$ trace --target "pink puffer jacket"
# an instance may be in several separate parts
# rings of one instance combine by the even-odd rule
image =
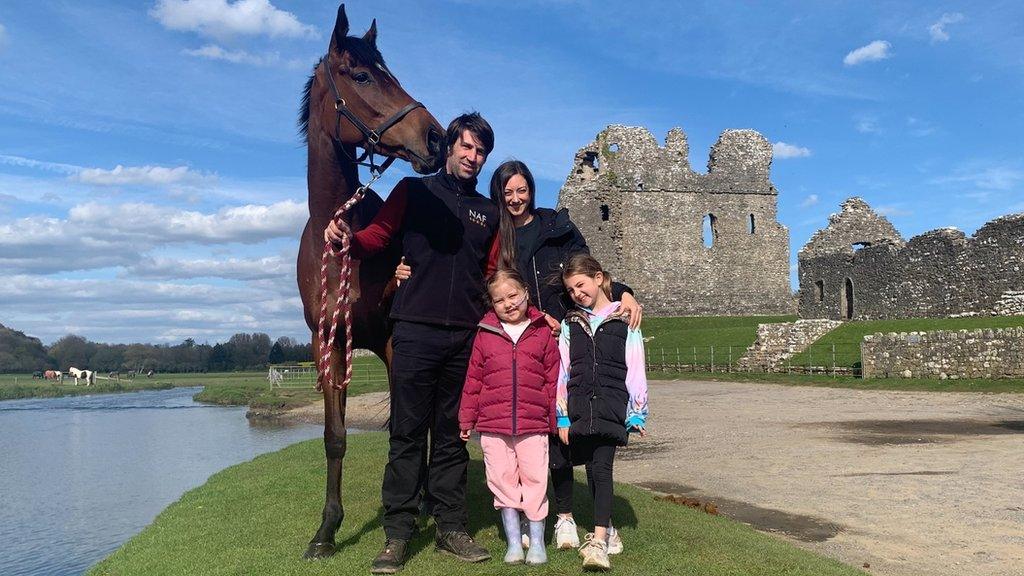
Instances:
[[[555,417],[556,383],[559,367],[559,355],[557,343],[541,312],[531,305],[528,310],[530,324],[515,345],[504,330],[494,311],[489,311],[480,323],[474,342],[459,411],[460,429],[510,435],[556,432]]]

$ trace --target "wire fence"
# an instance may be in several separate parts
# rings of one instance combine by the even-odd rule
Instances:
[[[768,354],[745,357],[748,348],[741,346],[706,346],[646,347],[646,370],[650,373],[779,373],[827,375],[834,376],[861,376],[860,348],[858,343],[815,344],[798,353],[782,358]],[[317,376],[316,366],[311,365],[279,365],[269,367],[267,378],[272,389],[308,388],[315,385]],[[371,385],[387,385],[388,377],[386,369],[382,363],[358,363],[353,366],[352,384]]]
[[[307,388],[315,386],[317,378],[317,368],[313,365],[279,365],[269,367],[267,378],[272,389],[277,388],[285,389],[296,388]],[[376,363],[368,364],[359,363],[353,365],[353,370],[351,383],[364,385],[387,384],[388,380],[387,372],[383,364]]]
[[[859,343],[838,343],[811,346],[799,353],[785,356],[766,354],[754,354],[746,356],[747,348],[738,346],[646,347],[646,368],[648,372],[675,373],[695,372],[710,373],[729,373],[736,372],[820,374],[838,376],[860,376],[860,354]]]

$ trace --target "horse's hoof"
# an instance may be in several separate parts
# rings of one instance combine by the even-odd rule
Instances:
[[[310,542],[308,547],[303,556],[304,559],[309,560],[316,560],[326,558],[332,556],[336,550],[334,542]]]

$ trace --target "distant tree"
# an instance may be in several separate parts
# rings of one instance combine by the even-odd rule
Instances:
[[[28,336],[22,332],[7,328],[0,324],[0,373],[9,373],[16,372],[21,373],[32,372],[56,367],[56,362],[50,357],[39,339]]]
[[[208,371],[227,371],[234,369],[234,362],[232,356],[232,347],[228,344],[219,343],[213,346],[207,362]]]
[[[121,369],[124,362],[124,347],[104,344],[99,344],[96,351],[89,362],[90,369],[105,372],[117,371]]]
[[[70,367],[76,367],[82,369],[89,369],[90,361],[96,350],[96,346],[83,337],[74,334],[70,334],[61,338],[50,347],[48,351],[50,356],[54,358],[61,370],[66,370]]]
[[[285,353],[280,341],[274,343],[268,356],[268,364],[283,364],[286,360]]]

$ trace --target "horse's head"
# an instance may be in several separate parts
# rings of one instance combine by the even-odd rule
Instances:
[[[300,124],[308,139],[319,135],[309,132],[319,130],[348,146],[366,147],[367,141],[366,128],[381,134],[375,149],[380,153],[408,161],[418,173],[431,173],[439,169],[444,161],[444,130],[434,117],[422,106],[412,107],[417,103],[403,88],[387,67],[376,45],[377,31],[375,19],[363,37],[348,36],[349,26],[343,3],[339,9],[336,23],[324,61],[316,68],[307,85]],[[356,120],[349,119],[339,108],[344,107]]]

